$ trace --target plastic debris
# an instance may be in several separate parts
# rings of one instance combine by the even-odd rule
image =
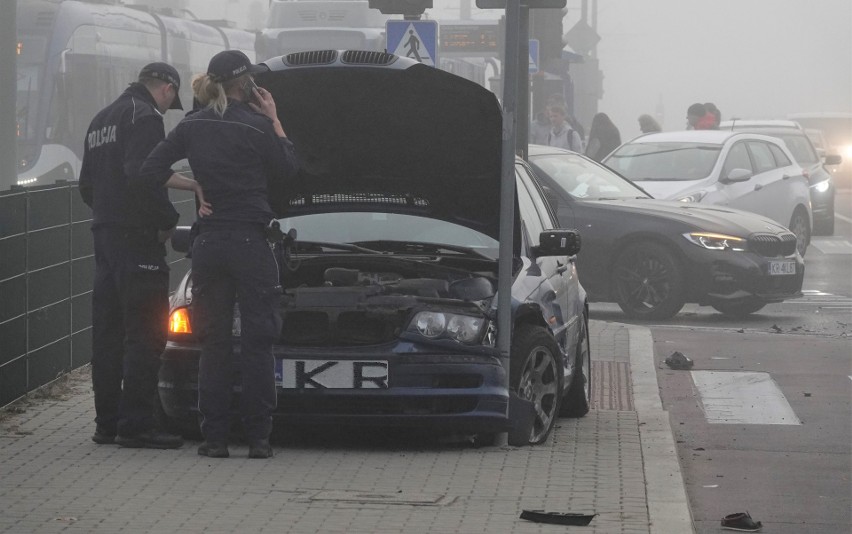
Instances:
[[[539,523],[543,523],[564,525],[587,526],[597,514],[561,513],[563,512],[547,512],[543,510],[523,510],[520,516],[521,519]]]
[[[665,360],[666,365],[672,369],[679,370],[687,370],[693,368],[694,362],[680,352],[675,351],[668,357]]]
[[[754,521],[747,511],[742,513],[736,513],[725,516],[721,521],[721,527],[722,529],[746,532],[758,532],[762,527],[761,521]]]

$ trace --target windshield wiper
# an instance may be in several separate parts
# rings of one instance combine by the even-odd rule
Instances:
[[[345,243],[333,243],[313,241],[306,241],[296,239],[296,246],[297,252],[302,251],[301,249],[322,248],[352,252],[357,252],[371,254],[381,254],[381,252],[353,244]]]
[[[426,254],[437,254],[443,251],[455,252],[467,255],[471,255],[490,260],[495,259],[473,248],[455,245],[417,242],[409,242],[385,240],[378,240],[376,241],[365,241],[354,243],[352,245],[364,246],[390,252],[402,252]]]

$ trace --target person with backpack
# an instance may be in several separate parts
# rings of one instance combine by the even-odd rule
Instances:
[[[546,143],[549,146],[558,147],[577,152],[582,152],[582,141],[579,135],[566,121],[566,112],[564,107],[556,105],[549,108],[549,115],[551,128],[547,136]]]

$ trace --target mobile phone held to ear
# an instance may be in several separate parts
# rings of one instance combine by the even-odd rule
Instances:
[[[250,77],[243,87],[244,90],[247,94],[248,99],[253,102],[258,103],[258,96],[253,92],[259,88],[255,82]]]

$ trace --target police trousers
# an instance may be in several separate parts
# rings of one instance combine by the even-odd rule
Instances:
[[[158,400],[157,385],[160,356],[164,349],[167,336],[169,275],[164,258],[165,249],[152,234],[148,236],[117,228],[97,228],[93,230],[95,258],[95,275],[92,300],[92,326],[93,330],[92,375],[97,424],[107,431],[130,437],[151,429],[155,404]]]
[[[272,412],[277,402],[274,374],[273,344],[281,331],[281,289],[277,259],[265,236],[262,226],[234,225],[226,229],[202,229],[192,244],[192,322],[202,347],[199,369],[198,386],[202,433],[208,442],[226,443],[231,420],[232,387],[240,385],[238,409],[249,442],[269,437],[272,427]],[[235,302],[238,306],[239,334],[235,330]],[[239,353],[234,353],[234,335],[239,335]]]

